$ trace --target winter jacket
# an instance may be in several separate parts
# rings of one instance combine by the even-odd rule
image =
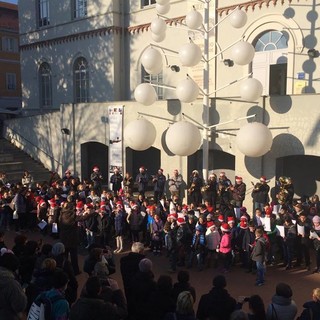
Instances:
[[[309,301],[303,304],[304,309],[305,308],[301,314],[299,320],[313,320],[320,319],[320,301],[314,302],[316,301]]]
[[[231,233],[224,233],[221,239],[220,246],[220,252],[225,254],[231,252],[232,248],[231,245]]]
[[[266,314],[267,318],[267,320],[279,319],[284,320],[294,320],[297,313],[297,307],[295,302],[290,298],[282,297],[283,296],[274,295],[272,298],[272,303],[268,306]]]
[[[264,237],[259,237],[261,238],[257,239],[251,255],[251,259],[254,261],[263,263],[265,261],[266,251],[266,241]]]

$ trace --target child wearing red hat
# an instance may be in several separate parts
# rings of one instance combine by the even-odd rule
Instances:
[[[220,252],[220,256],[223,262],[223,268],[224,266],[223,272],[228,272],[230,268],[232,260],[232,249],[231,238],[230,227],[227,223],[223,223],[220,228],[222,233],[219,250]]]

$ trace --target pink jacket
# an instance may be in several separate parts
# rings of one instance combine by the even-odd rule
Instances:
[[[231,252],[232,248],[231,247],[231,233],[224,233],[222,236],[220,244],[220,252],[223,253],[227,253]]]

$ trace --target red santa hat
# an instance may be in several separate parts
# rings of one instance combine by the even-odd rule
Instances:
[[[65,174],[71,174],[71,170],[69,169],[68,168],[65,172]]]
[[[145,170],[145,167],[144,166],[140,166],[139,170]]]
[[[260,179],[261,182],[266,182],[266,177],[265,176],[261,176]]]
[[[238,176],[236,176],[235,180],[238,182],[242,182],[243,178],[242,180],[242,177]]]
[[[230,224],[231,223],[235,223],[234,217],[230,216],[227,218],[227,223]]]
[[[37,196],[35,199],[37,203],[40,203],[41,199],[42,200],[44,199],[40,196]]]
[[[230,231],[230,227],[227,223],[223,223],[220,228],[221,228],[221,231],[228,232]]]
[[[136,210],[134,209],[138,209],[138,204],[134,203],[132,204],[131,205],[131,209]]]
[[[179,225],[184,224],[186,223],[185,219],[181,217],[180,216],[177,220],[177,222]]]
[[[267,207],[269,208],[266,208],[265,213],[266,216],[271,216],[272,212],[272,211],[271,207]]]
[[[206,226],[207,228],[211,228],[214,224],[214,221],[207,221]]]
[[[89,208],[90,209],[94,208],[93,207],[93,204],[92,203],[88,203],[85,205],[85,209]]]
[[[55,207],[57,204],[54,198],[53,198],[49,200],[49,203],[51,207]]]
[[[84,205],[82,201],[78,201],[76,205],[76,209],[81,209],[85,206]]]
[[[248,219],[246,215],[244,215],[240,217],[240,221],[247,221]]]
[[[42,207],[46,206],[46,201],[42,199],[41,199],[39,203],[39,206]]]
[[[119,202],[116,202],[116,207],[122,209],[123,207],[123,205],[121,201],[117,201]]]
[[[106,202],[105,201],[101,201],[100,204],[100,208],[105,207],[106,207]]]
[[[99,172],[99,167],[98,166],[94,166],[93,169],[93,171],[97,172],[98,170]]]
[[[221,213],[218,217],[218,221],[223,222],[224,220],[224,218],[222,214]]]
[[[172,219],[177,220],[177,213],[171,213],[167,216],[170,218],[174,218]]]

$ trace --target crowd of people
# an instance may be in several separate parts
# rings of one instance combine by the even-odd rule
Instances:
[[[291,179],[286,177],[279,179],[277,202],[270,202],[269,194],[270,190],[266,177],[261,177],[259,182],[253,186],[251,193],[254,211],[250,212],[242,205],[246,195],[246,186],[242,178],[237,176],[233,184],[223,171],[217,177],[213,172],[205,183],[200,177],[198,171],[194,169],[187,185],[188,199],[184,202],[182,189],[184,181],[177,169],[167,181],[162,169],[158,170],[157,174],[149,177],[146,169],[141,166],[135,180],[128,172],[124,177],[116,167],[110,178],[111,189],[102,185],[103,178],[98,167],[94,166],[90,180],[81,181],[68,170],[62,178],[53,172],[49,182],[35,184],[29,172],[25,171],[20,183],[10,183],[3,172],[0,177],[0,229],[5,231],[13,228],[18,233],[13,251],[3,251],[0,260],[9,255],[15,268],[12,272],[19,271],[14,280],[19,282],[28,296],[25,308],[29,309],[43,291],[47,293],[46,298],[52,298],[60,291],[67,302],[55,301],[66,312],[57,319],[84,319],[86,308],[94,308],[98,312],[108,312],[118,319],[154,319],[155,302],[163,298],[168,309],[156,312],[160,319],[189,319],[173,314],[178,306],[185,307],[190,311],[190,320],[194,318],[192,304],[195,299],[194,289],[181,297],[175,293],[175,299],[168,301],[171,296],[172,280],[170,276],[161,276],[155,283],[151,260],[143,258],[142,249],[138,250],[139,256],[131,261],[136,267],[129,267],[137,273],[123,278],[125,298],[118,286],[108,276],[115,271],[112,256],[121,253],[127,245],[143,244],[143,248],[149,248],[154,256],[166,254],[168,258],[169,272],[177,272],[177,266],[184,269],[197,268],[200,272],[205,268],[215,268],[222,273],[227,273],[238,263],[247,271],[256,273],[256,286],[264,285],[267,264],[283,267],[287,270],[294,268],[305,268],[311,271],[310,251],[315,249],[316,265],[312,272],[320,273],[320,232],[319,199],[316,195],[309,199],[293,199],[294,191]],[[83,269],[90,277],[78,301],[76,276],[81,273],[78,261],[78,246],[88,249],[90,253]],[[40,232],[59,241],[52,247],[27,240],[24,231]],[[277,302],[290,297],[279,294],[277,286],[277,294],[271,308],[267,309],[266,318],[271,319],[294,319],[295,315],[287,318],[275,317]],[[206,298],[202,297],[196,314],[197,320],[210,318],[206,299],[212,299],[210,292]],[[226,294],[224,276],[214,280],[212,294],[219,290],[219,295]],[[252,296],[248,301],[252,308],[257,304],[262,311],[260,297]],[[234,310],[240,318],[239,303],[234,307],[230,307],[228,317],[222,316],[216,319],[227,319]],[[40,291],[33,285],[40,273],[40,281],[51,287],[43,286]],[[151,199],[146,197],[147,186],[151,183],[155,188]],[[315,306],[319,305],[319,291],[314,291]],[[91,299],[99,300],[103,291],[103,306]],[[151,299],[150,309],[145,307],[146,300]],[[43,272],[50,275],[50,279],[43,279]],[[140,285],[140,281],[146,281],[146,288]],[[132,194],[136,186],[139,193]],[[65,273],[56,274],[57,269]],[[259,316],[251,319],[264,319]]]

